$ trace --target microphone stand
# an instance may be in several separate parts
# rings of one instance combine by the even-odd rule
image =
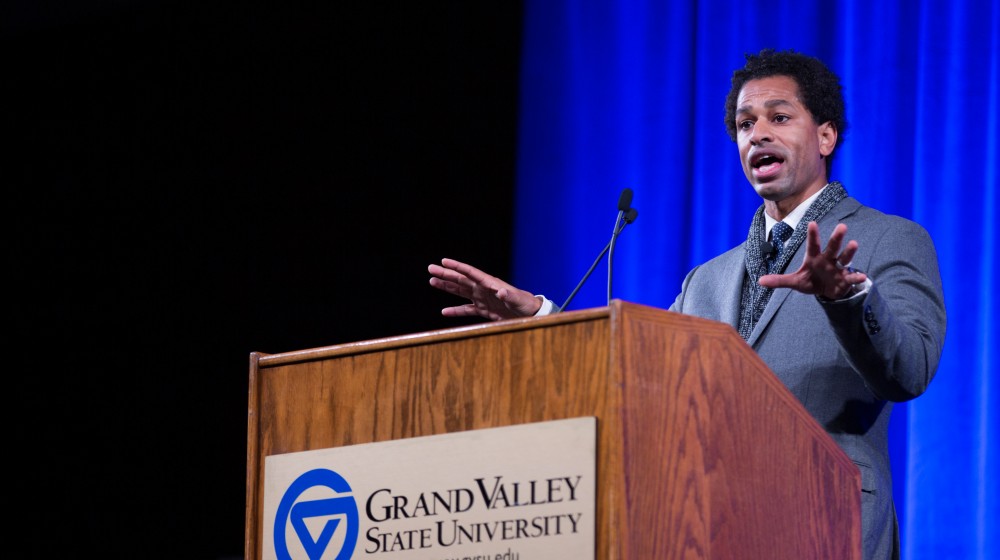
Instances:
[[[638,212],[632,207],[626,212],[620,210],[612,240],[604,248],[597,257],[583,277],[564,302],[554,313],[562,312],[574,298],[585,282],[593,272],[600,261],[612,248],[613,243],[627,225],[633,222],[637,217]],[[609,282],[609,295],[610,293],[610,280]]]

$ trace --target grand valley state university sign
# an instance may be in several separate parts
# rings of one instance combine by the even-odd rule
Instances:
[[[595,542],[596,418],[587,417],[270,456],[265,459],[264,559],[301,560],[368,558],[466,560],[521,560],[559,558],[593,559]]]

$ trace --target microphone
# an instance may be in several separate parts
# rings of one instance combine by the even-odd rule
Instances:
[[[776,249],[771,242],[767,241],[763,241],[760,245],[760,251],[763,259],[769,258],[778,251]]]
[[[608,262],[607,287],[607,304],[610,305],[612,294],[612,280],[613,258],[615,245],[622,228],[622,222],[626,214],[630,209],[633,193],[631,189],[625,188],[620,195],[618,205],[619,210],[613,230],[611,239],[609,243]]]
[[[562,312],[569,304],[595,269],[597,265],[607,252],[612,250],[613,244],[618,236],[625,227],[636,219],[638,214],[637,210],[630,208],[632,193],[631,189],[625,188],[621,194],[618,205],[619,211],[612,239],[603,249],[580,281],[561,306],[554,313]],[[610,280],[609,282],[609,293],[610,291]]]
[[[618,220],[621,220],[626,212],[630,209],[631,203],[633,197],[633,193],[631,189],[625,188],[620,195],[618,203],[618,209],[619,211]]]

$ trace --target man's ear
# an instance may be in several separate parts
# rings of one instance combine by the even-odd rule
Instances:
[[[817,130],[820,154],[824,157],[829,156],[833,151],[836,146],[838,134],[835,124],[831,121],[827,121],[819,126]]]

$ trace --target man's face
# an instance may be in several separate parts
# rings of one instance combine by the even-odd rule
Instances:
[[[780,208],[785,214],[824,186],[827,181],[824,157],[829,155],[835,146],[837,132],[831,123],[816,124],[812,115],[799,98],[797,84],[793,78],[786,76],[774,76],[746,82],[738,95],[736,116],[737,140],[744,174],[760,196]]]

